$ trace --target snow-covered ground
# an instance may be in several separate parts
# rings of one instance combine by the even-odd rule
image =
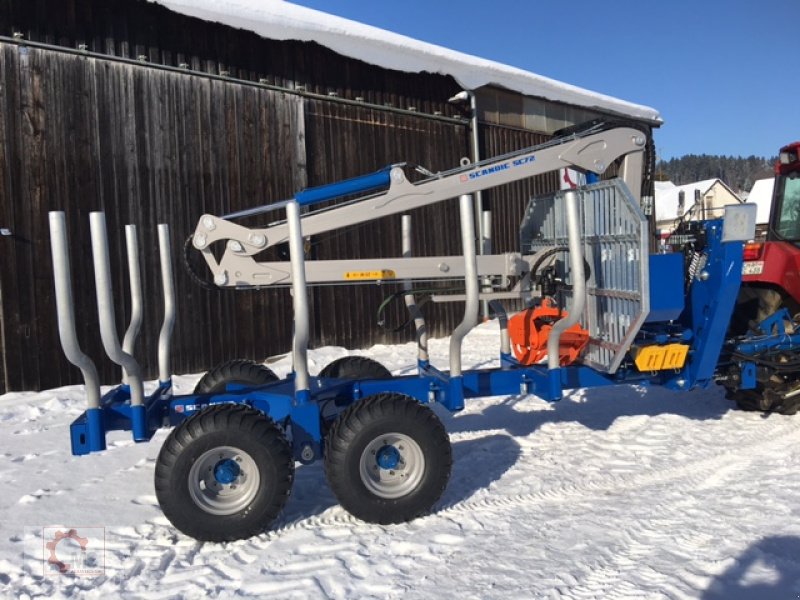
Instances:
[[[133,444],[126,433],[111,434],[107,452],[79,458],[69,454],[68,425],[84,408],[80,387],[0,396],[1,487],[0,588],[1,597],[174,598],[254,597],[285,598],[725,598],[800,598],[800,418],[735,412],[718,388],[682,394],[635,387],[575,390],[554,406],[532,397],[498,397],[469,401],[466,410],[453,416],[437,408],[453,440],[454,464],[451,482],[432,515],[402,525],[378,526],[357,521],[339,507],[327,486],[321,464],[298,468],[292,497],[273,531],[246,541],[224,544],[199,543],[176,532],[160,513],[153,491],[153,464],[167,431],[160,431],[151,443]],[[55,529],[76,528],[91,538],[88,566],[105,572],[94,577],[58,574],[45,569],[42,560]],[[465,365],[490,366],[497,351],[496,332],[491,324],[480,327],[465,340]],[[407,372],[415,362],[413,344],[362,350],[398,373]],[[346,352],[338,347],[312,351],[312,372]],[[447,339],[431,342],[433,363],[446,368]],[[198,376],[176,377],[177,392],[191,391]],[[58,552],[76,551],[77,543],[65,539]],[[283,360],[271,366],[282,375],[290,366]]]

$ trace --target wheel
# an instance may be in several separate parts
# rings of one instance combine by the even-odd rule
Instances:
[[[277,381],[278,377],[267,367],[247,359],[234,359],[221,364],[210,370],[200,380],[194,390],[194,394],[211,394],[225,392],[227,384],[235,384],[254,387]]]
[[[748,411],[771,412],[787,415],[795,415],[800,409],[800,395],[785,397],[786,393],[796,389],[798,378],[796,374],[790,375],[774,372],[758,378],[756,389],[744,390],[728,390],[727,397],[735,402],[738,409]],[[797,314],[797,304],[790,297],[776,289],[749,285],[741,288],[737,299],[737,303],[731,323],[730,332],[736,335],[742,335],[746,333],[761,333],[766,334],[771,332],[760,332],[758,325],[765,319],[785,307],[793,314]],[[795,316],[793,322],[783,321],[788,332],[795,331],[798,320]],[[777,364],[786,364],[791,358],[778,355],[774,357]]]
[[[171,432],[160,451],[155,467],[155,492],[164,514],[175,527],[187,535],[202,541],[229,541],[248,538],[265,530],[280,513],[290,494],[294,473],[294,464],[290,447],[283,434],[273,422],[260,412],[244,405],[222,404],[209,407],[182,423]]]
[[[347,356],[335,360],[323,368],[318,377],[342,378],[347,379],[387,379],[392,377],[391,372],[381,364],[371,358],[360,356]]]
[[[386,393],[366,398],[351,406],[338,417],[326,439],[325,456],[325,471],[330,486],[341,505],[353,515],[367,522],[385,524],[409,521],[429,511],[441,496],[449,479],[452,462],[450,442],[444,427],[432,410],[412,398],[396,393]]]
[[[766,387],[760,381],[755,389],[745,390],[729,391],[727,397],[735,402],[738,409],[746,411],[771,412],[786,415],[796,415],[800,409],[800,395],[784,398],[780,392],[772,388]]]

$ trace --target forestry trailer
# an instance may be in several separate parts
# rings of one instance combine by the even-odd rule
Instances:
[[[229,361],[210,370],[190,395],[173,395],[168,355],[175,305],[167,227],[159,226],[165,311],[159,347],[159,382],[153,394],[145,395],[140,366],[131,353],[142,310],[134,229],[128,229],[132,319],[122,345],[116,331],[104,214],[90,215],[101,335],[108,356],[123,367],[123,384],[101,397],[94,363],[79,349],[72,303],[67,237],[63,212],[50,215],[60,334],[67,357],[84,372],[89,407],[71,426],[72,452],[79,455],[104,450],[107,430],[130,429],[136,441],[148,441],[158,427],[172,426],[155,467],[155,491],[165,515],[179,530],[197,539],[219,541],[247,538],[269,527],[283,507],[292,487],[295,464],[323,460],[328,484],[345,510],[370,523],[406,522],[433,509],[449,478],[452,458],[449,437],[430,403],[458,412],[471,397],[532,394],[549,401],[559,401],[564,389],[626,384],[657,385],[684,392],[722,382],[731,394],[768,399],[758,406],[788,413],[797,410],[800,391],[797,323],[785,305],[737,332],[730,325],[742,279],[744,245],[755,236],[755,205],[727,206],[723,218],[686,225],[680,253],[650,254],[651,236],[640,198],[647,133],[634,124],[594,122],[559,134],[546,144],[435,173],[403,163],[357,178],[299,192],[292,198],[230,216],[202,215],[189,244],[204,257],[215,285],[228,288],[290,287],[294,313],[293,370],[281,380],[264,365],[245,360]],[[368,357],[345,357],[312,374],[306,358],[310,331],[308,285],[399,283],[416,335],[418,354],[416,373],[396,376]],[[477,255],[473,193],[563,168],[590,174],[596,183],[529,200],[521,221],[517,252]],[[376,259],[307,260],[303,241],[309,236],[402,213],[402,244],[394,255]],[[772,226],[774,238],[762,247],[763,270],[759,275],[745,266],[747,286],[795,294],[797,280],[777,273],[771,281],[772,256],[797,255],[796,179],[787,170]],[[413,282],[457,280],[463,291],[432,297],[464,305],[463,319],[451,334],[448,369],[438,368],[429,360],[426,323]],[[461,253],[454,256],[412,256],[413,226],[407,211],[445,201],[458,202]],[[477,324],[482,300],[490,305],[499,323],[496,366],[471,370],[462,368],[461,348],[465,335]],[[273,213],[263,228],[247,228],[235,223],[237,217]],[[502,301],[520,302],[523,309],[508,318]],[[259,262],[259,254],[288,245],[288,261],[275,251]],[[351,285],[341,293],[358,293],[359,287]],[[596,175],[617,174],[599,182]]]

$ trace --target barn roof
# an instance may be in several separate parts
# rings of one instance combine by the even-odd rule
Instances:
[[[662,123],[658,110],[580,88],[517,68],[404,36],[364,24],[279,0],[150,0],[178,13],[251,31],[267,39],[314,41],[340,54],[385,68],[408,72],[429,72],[452,76],[465,89],[473,90],[488,85],[499,86],[525,95],[539,97],[572,105],[601,110],[656,123]]]

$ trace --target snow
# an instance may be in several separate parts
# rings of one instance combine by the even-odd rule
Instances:
[[[584,107],[600,109],[657,123],[663,122],[655,109],[593,92],[510,66],[421,41],[354,21],[279,0],[148,0],[160,4],[177,13],[250,31],[268,39],[314,41],[340,54],[386,68],[408,72],[429,72],[452,76],[465,89],[472,90],[488,85],[495,85],[527,95]]]
[[[683,393],[629,386],[569,391],[560,403],[550,404],[532,397],[496,397],[468,401],[465,411],[452,415],[436,407],[451,436],[455,463],[450,484],[432,514],[403,525],[379,526],[357,521],[339,507],[327,486],[321,464],[298,468],[293,495],[274,529],[253,539],[225,544],[199,543],[174,531],[157,508],[153,488],[153,464],[167,431],[159,431],[151,443],[134,444],[125,431],[110,435],[107,452],[78,458],[69,454],[68,425],[84,408],[80,386],[35,393],[13,393],[0,397],[0,438],[3,452],[1,509],[4,518],[0,547],[0,597],[170,598],[445,598],[796,598],[800,592],[800,418],[734,411],[719,388]],[[44,571],[42,527],[104,527],[104,549],[96,551],[105,573],[89,578]],[[497,329],[492,323],[479,326],[464,342],[465,366],[497,365]],[[378,346],[359,352],[383,362],[396,373],[409,373],[415,363],[414,346]],[[311,351],[312,373],[347,351],[329,347]],[[447,339],[431,341],[432,362],[446,368]],[[198,375],[175,378],[178,393],[192,390]],[[285,358],[270,366],[284,375],[290,366]]]
[[[656,185],[655,189],[656,195],[655,199],[656,215],[656,222],[674,220],[693,207],[695,200],[695,192],[699,191],[701,197],[705,196],[711,188],[719,181],[721,185],[725,185],[719,178],[713,178],[679,186],[671,185]],[[684,193],[684,204],[683,209],[681,212],[679,200],[681,191]]]
[[[747,203],[755,203],[757,206],[757,216],[756,220],[757,224],[767,224],[769,220],[774,189],[774,178],[758,179],[754,184],[747,199]]]

